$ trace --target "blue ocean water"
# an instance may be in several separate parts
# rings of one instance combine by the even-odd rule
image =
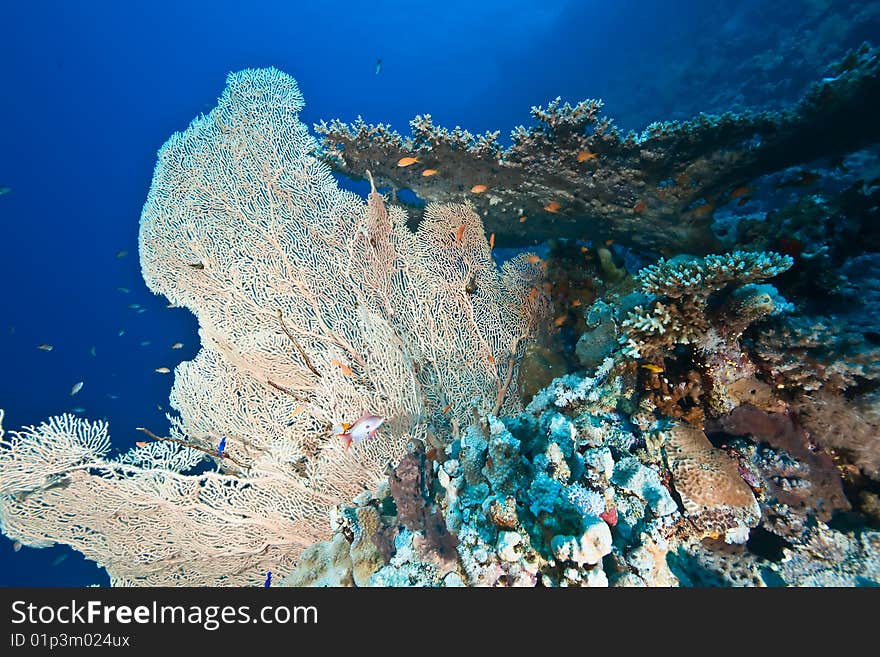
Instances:
[[[763,2],[628,0],[608,4],[594,0],[504,0],[414,3],[401,0],[335,3],[187,1],[3,2],[0,17],[0,61],[4,62],[0,116],[0,185],[11,189],[0,197],[0,279],[3,291],[0,318],[0,402],[7,431],[79,407],[89,419],[107,418],[115,445],[125,449],[138,439],[137,425],[163,431],[172,376],[154,371],[193,357],[198,349],[195,320],[186,309],[166,309],[166,301],[149,293],[140,275],[137,252],[138,221],[159,147],[168,137],[214,105],[229,71],[273,65],[295,76],[306,98],[305,123],[334,118],[388,123],[404,133],[413,115],[430,113],[438,125],[465,127],[473,132],[510,129],[529,120],[529,108],[560,96],[570,101],[593,97],[604,98],[607,113],[623,128],[641,129],[651,121],[687,117],[697,112],[780,105],[797,97],[828,61],[861,42],[876,26],[876,18],[844,25],[815,18],[815,33],[797,33],[804,14],[834,11],[841,3],[792,3],[786,8],[765,7]],[[13,550],[12,542],[0,537],[0,585],[83,585],[108,583],[105,572],[66,548]],[[781,43],[803,56],[749,69],[734,65]],[[82,380],[82,390],[71,397],[71,387]]]

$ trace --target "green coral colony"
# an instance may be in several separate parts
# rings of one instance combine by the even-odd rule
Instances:
[[[142,268],[152,289],[193,310],[200,319],[203,352],[175,372],[172,434],[110,461],[105,425],[67,416],[5,436],[0,453],[0,517],[5,535],[28,546],[66,542],[107,568],[115,583],[261,584],[270,570],[276,584],[350,586],[743,586],[880,585],[880,260],[876,227],[880,190],[876,176],[825,189],[811,172],[785,169],[857,154],[877,169],[878,125],[862,108],[880,106],[880,52],[864,45],[787,112],[702,117],[623,136],[600,112],[598,100],[532,109],[537,126],[514,130],[510,149],[499,147],[496,132],[481,136],[436,127],[428,115],[415,118],[409,139],[381,125],[320,123],[316,143],[296,118],[302,102],[294,81],[276,70],[235,73],[218,107],[164,147],[141,225]],[[737,219],[733,210],[773,180],[790,195],[769,212]],[[89,517],[74,496],[119,499],[124,525]],[[493,261],[496,234],[499,246],[547,241],[549,255],[520,254],[498,271]],[[375,183],[367,203],[335,187],[329,168]],[[163,522],[134,504],[146,499],[179,524],[169,545],[150,543]],[[380,429],[343,450],[355,422],[384,421]],[[430,202],[425,210],[396,202],[403,188]],[[63,520],[34,520],[37,507],[46,516],[79,517],[79,535]],[[217,473],[187,474],[206,458],[217,462]],[[202,506],[202,516],[179,512],[188,499]],[[182,235],[171,250],[158,254],[162,241]],[[215,156],[246,171],[216,166]],[[189,215],[167,209],[182,202]]]

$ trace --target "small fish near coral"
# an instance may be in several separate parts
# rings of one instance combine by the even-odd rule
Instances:
[[[368,438],[372,438],[385,421],[385,417],[369,414],[365,414],[352,424],[344,423],[333,428],[333,433],[341,438],[344,441],[346,453],[349,450],[352,444],[357,445]]]

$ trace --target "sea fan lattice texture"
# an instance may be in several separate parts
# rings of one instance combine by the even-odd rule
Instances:
[[[275,69],[253,69],[231,74],[217,107],[163,145],[141,219],[140,258],[147,286],[198,316],[202,349],[194,360],[178,365],[170,401],[180,416],[171,417],[171,437],[214,454],[221,438],[227,439],[215,473],[185,474],[205,453],[171,442],[151,442],[110,461],[94,444],[107,427],[69,418],[16,434],[0,448],[0,521],[6,534],[26,544],[66,543],[107,568],[115,584],[186,585],[260,584],[269,570],[283,577],[306,545],[329,535],[327,508],[377,484],[387,464],[404,454],[406,444],[470,419],[474,407],[480,413],[516,411],[517,400],[505,393],[545,301],[531,292],[541,272],[523,256],[496,270],[480,219],[466,206],[430,206],[415,234],[407,228],[405,212],[386,205],[374,188],[366,202],[337,186],[327,167],[312,156],[317,145],[297,116],[304,102],[294,79]],[[332,427],[353,423],[365,412],[387,418],[379,433],[346,451]]]

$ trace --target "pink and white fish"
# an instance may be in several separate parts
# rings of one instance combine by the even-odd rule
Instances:
[[[344,423],[333,428],[333,432],[345,441],[345,452],[349,449],[353,443],[357,445],[367,438],[372,438],[384,422],[386,418],[370,414],[365,414],[352,424]]]

